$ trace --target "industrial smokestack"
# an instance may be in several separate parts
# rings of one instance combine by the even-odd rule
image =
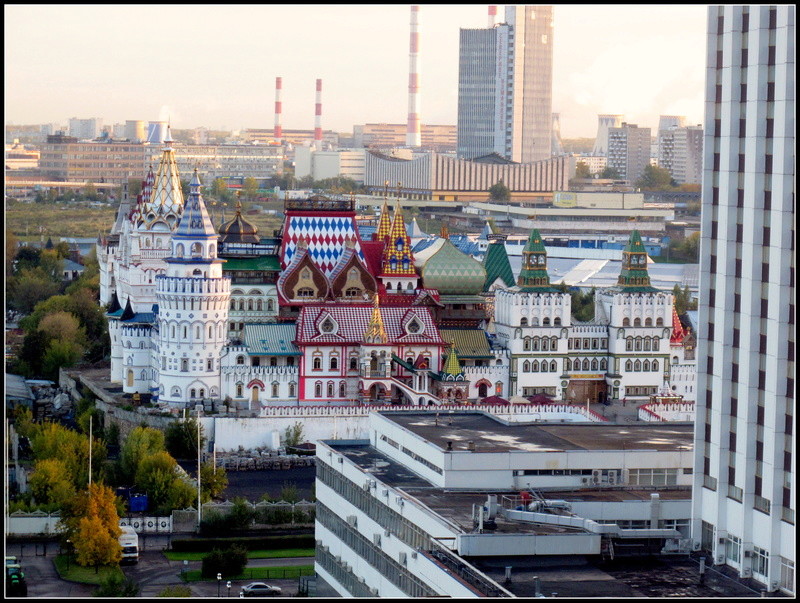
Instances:
[[[421,130],[419,114],[419,66],[418,61],[419,45],[418,18],[419,6],[411,5],[411,11],[410,56],[409,83],[409,104],[407,130],[406,145],[410,147],[421,147]]]
[[[273,138],[280,144],[282,143],[282,130],[281,121],[282,105],[281,101],[282,85],[282,77],[276,77],[275,102],[275,122],[273,134]]]
[[[497,10],[497,5],[488,5],[488,26],[490,29],[495,27]]]
[[[321,124],[322,102],[321,92],[322,92],[322,79],[316,79],[316,94],[315,117],[315,121],[314,142],[313,146],[315,150],[320,151],[322,150],[322,131]]]

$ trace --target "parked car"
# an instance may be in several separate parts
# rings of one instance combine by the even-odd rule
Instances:
[[[240,595],[245,597],[268,596],[279,596],[281,593],[281,588],[263,583],[259,582],[255,582],[244,586],[241,590]]]

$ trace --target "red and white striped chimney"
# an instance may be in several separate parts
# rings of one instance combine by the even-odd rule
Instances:
[[[315,116],[314,142],[313,146],[316,151],[322,151],[322,129],[321,125],[322,103],[322,79],[316,79],[316,93]]]
[[[488,26],[490,29],[495,27],[496,22],[497,6],[495,5],[488,5]]]
[[[273,134],[273,138],[280,144],[282,143],[282,130],[281,121],[282,105],[281,101],[282,87],[282,77],[276,77],[275,100],[275,118]]]
[[[409,83],[409,103],[407,129],[406,145],[410,147],[421,147],[421,129],[419,113],[420,109],[419,86],[419,65],[418,61],[419,45],[418,18],[419,6],[413,4],[411,7],[410,54]]]

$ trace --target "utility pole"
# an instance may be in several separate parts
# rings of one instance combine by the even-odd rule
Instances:
[[[89,472],[88,483],[90,488],[92,481],[92,441],[93,421],[93,417],[90,413],[89,448]]]
[[[197,518],[197,529],[200,530],[201,516],[201,462],[200,460],[201,446],[199,414],[198,412],[197,421],[197,495],[198,499]]]

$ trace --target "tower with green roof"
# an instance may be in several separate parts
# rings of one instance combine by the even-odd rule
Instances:
[[[623,250],[622,266],[617,285],[624,290],[628,291],[645,292],[659,291],[651,286],[649,275],[647,268],[648,255],[638,231],[634,229],[626,246]]]
[[[520,288],[524,291],[555,291],[556,289],[551,287],[549,277],[547,270],[547,253],[541,236],[538,229],[533,229],[523,250],[522,255],[522,266],[517,283]]]

